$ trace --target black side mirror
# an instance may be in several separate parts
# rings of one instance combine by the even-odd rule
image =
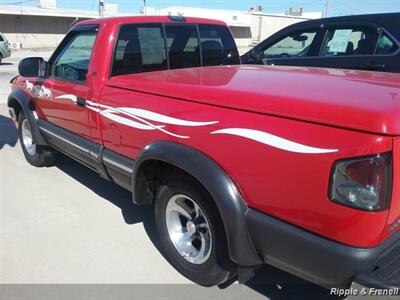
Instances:
[[[29,57],[31,58],[26,58],[20,61],[18,68],[19,74],[24,77],[44,77],[46,74],[47,67],[47,63],[43,58],[39,57]]]
[[[250,61],[252,61],[257,62],[261,60],[261,56],[259,52],[256,48],[253,48],[249,53],[249,57]]]
[[[295,36],[292,36],[292,38],[294,41],[303,42],[308,40],[308,37],[304,35],[299,35]]]

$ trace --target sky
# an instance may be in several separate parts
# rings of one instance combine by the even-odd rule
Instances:
[[[303,6],[306,12],[321,11],[325,12],[326,2],[329,2],[328,11],[328,16],[369,13],[388,12],[400,12],[400,0],[213,0],[146,0],[148,7],[162,8],[172,6],[184,6],[221,9],[240,10],[248,10],[248,8],[257,4],[262,5],[264,11],[268,13],[283,13],[291,6]],[[78,9],[93,11],[97,11],[98,0],[57,0],[57,6],[61,8]],[[124,13],[138,13],[141,6],[143,6],[143,0],[105,0],[106,3],[117,3],[119,6],[119,12]],[[0,5],[9,4],[17,4],[22,1],[24,5],[36,5],[36,0],[0,0]]]

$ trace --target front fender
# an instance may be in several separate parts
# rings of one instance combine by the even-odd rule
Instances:
[[[30,96],[20,89],[15,89],[17,90],[12,91],[8,98],[7,104],[9,108],[13,107],[14,108],[18,106],[24,113],[29,123],[33,137],[37,145],[45,146],[48,144],[40,132],[37,120],[37,116],[35,113],[35,109],[34,105]]]
[[[143,204],[143,190],[140,189],[140,185],[143,186],[140,181],[140,175],[142,164],[149,160],[156,160],[165,162],[174,166],[188,173],[198,180],[206,189],[210,194],[214,200],[218,208],[224,224],[227,237],[229,251],[231,259],[242,266],[252,266],[262,263],[250,240],[246,223],[245,215],[248,208],[243,199],[239,191],[232,180],[218,164],[209,157],[195,149],[178,143],[163,141],[157,141],[145,147],[136,161],[133,176],[133,199],[136,204]]]

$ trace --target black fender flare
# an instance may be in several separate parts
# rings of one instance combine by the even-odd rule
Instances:
[[[246,213],[248,208],[234,182],[216,162],[206,155],[195,149],[179,143],[164,141],[156,141],[146,146],[138,156],[135,165],[132,177],[133,189],[133,201],[137,204],[148,204],[153,201],[150,194],[145,192],[143,186],[140,174],[143,163],[149,160],[156,160],[165,162],[178,168],[188,173],[198,180],[206,189],[215,201],[220,213],[226,232],[230,258],[240,266],[253,266],[263,263],[253,246],[248,233],[246,222]]]
[[[24,112],[25,115],[29,123],[33,137],[37,145],[46,146],[47,144],[46,140],[45,140],[40,131],[37,120],[37,116],[35,116],[35,108],[30,96],[22,90],[16,89],[9,94],[7,105],[10,109],[14,107],[18,104]]]

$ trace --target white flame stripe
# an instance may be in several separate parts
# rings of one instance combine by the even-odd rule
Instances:
[[[269,133],[257,130],[241,128],[227,128],[211,132],[211,134],[226,134],[238,136],[250,139],[261,143],[273,147],[291,152],[300,153],[313,154],[317,154],[337,152],[337,149],[325,149],[312,147],[294,142]]]
[[[170,135],[176,137],[186,139],[190,137],[188,136],[184,136],[176,134],[175,134],[164,129],[160,126],[157,126],[151,123],[144,119],[137,116],[120,110],[121,109],[116,108],[112,108],[110,107],[109,109],[126,115],[146,124],[151,127],[160,131],[168,135]]]
[[[77,96],[70,94],[67,94],[63,95],[55,97],[57,99],[63,99],[72,101],[73,103],[77,103]]]
[[[118,107],[119,110],[129,113],[131,115],[133,115],[144,118],[144,119],[154,121],[161,123],[182,126],[191,126],[189,127],[205,126],[212,125],[218,123],[218,121],[205,122],[201,122],[189,121],[181,119],[175,118],[150,111],[142,109],[127,107]]]
[[[148,130],[153,130],[161,128],[165,126],[159,126],[153,127],[146,125],[142,123],[139,123],[130,119],[116,115],[114,110],[106,109],[107,110],[100,111],[100,114],[105,117],[111,120],[137,129]]]
[[[207,126],[219,123],[219,121],[199,122],[193,121],[189,121],[168,116],[160,114],[150,111],[142,109],[127,107],[116,107],[116,108],[101,104],[95,103],[91,101],[87,101],[87,103],[94,106],[98,106],[103,108],[117,110],[122,113],[126,114],[133,117],[139,117],[143,118],[147,120],[155,121],[160,123],[164,123],[172,125],[185,126],[194,127],[203,126]]]
[[[163,129],[164,126],[155,125],[143,119],[143,118],[159,122],[163,122],[169,124],[185,126],[205,126],[218,123],[218,121],[208,122],[194,122],[173,118],[146,110],[133,108],[126,108],[122,107],[114,108],[106,105],[95,103],[91,101],[86,101],[89,105],[105,109],[103,110],[88,106],[88,108],[97,111],[105,117],[126,125],[140,129],[149,130],[158,130],[175,137],[182,138],[190,138],[187,136],[183,136],[175,134]],[[313,147],[305,145],[276,136],[269,133],[253,129],[239,128],[227,128],[211,132],[211,134],[227,134],[234,135],[253,140],[269,146],[295,153],[316,154],[330,153],[337,152],[339,149],[326,149]],[[141,124],[132,120],[115,115],[115,112],[126,115],[143,123]]]
[[[89,106],[87,106],[87,108],[98,113],[102,112],[101,111],[100,109]]]
[[[147,125],[156,130],[158,130],[168,135],[174,136],[174,137],[186,139],[190,136],[186,136],[175,134],[164,129],[162,128],[165,126],[158,126],[151,123],[135,115],[122,110],[118,108],[114,108],[106,105],[94,103],[91,101],[87,101],[88,104],[104,108],[110,111],[117,112],[126,115],[135,119]],[[107,114],[103,116],[109,118],[110,114]],[[129,119],[124,118],[128,121]],[[103,111],[99,113],[102,114]],[[148,130],[150,129],[146,129],[144,130]]]

